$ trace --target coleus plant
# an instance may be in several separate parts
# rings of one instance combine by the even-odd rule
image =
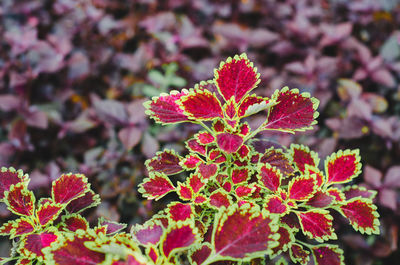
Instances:
[[[144,224],[132,226],[131,233],[122,232],[124,225],[101,219],[93,229],[80,214],[81,210],[97,205],[99,201],[82,174],[63,175],[52,184],[52,198],[41,199],[37,205],[33,193],[27,189],[28,176],[19,171],[3,168],[1,177],[2,197],[9,209],[20,217],[6,223],[0,228],[0,232],[14,240],[13,256],[4,260],[16,259],[19,264],[66,264],[72,262],[80,264],[235,264],[294,263],[307,264],[313,259],[315,264],[344,264],[343,250],[328,241],[337,239],[333,226],[333,212],[337,212],[349,221],[353,228],[361,233],[379,234],[379,222],[376,207],[372,202],[376,192],[354,185],[343,186],[361,173],[359,150],[340,150],[327,157],[322,166],[317,153],[304,146],[295,144],[285,147],[256,138],[258,133],[266,130],[290,133],[310,129],[316,123],[318,100],[296,89],[285,88],[278,90],[269,98],[258,96],[250,93],[260,82],[258,71],[244,54],[229,58],[216,69],[214,80],[199,83],[192,89],[162,94],[145,103],[147,114],[157,122],[163,124],[189,122],[198,124],[205,128],[186,141],[187,154],[181,156],[172,150],[166,149],[147,161],[148,176],[139,186],[139,190],[145,198],[158,200],[170,193],[175,193],[176,201],[170,201],[165,209],[155,215]],[[252,126],[243,119],[260,112],[265,113],[264,121]]]

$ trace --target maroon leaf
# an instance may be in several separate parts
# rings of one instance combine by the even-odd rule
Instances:
[[[212,250],[211,246],[210,246],[206,243],[204,243],[190,254],[189,257],[193,264],[201,265],[209,256],[211,254]]]
[[[186,142],[186,144],[187,148],[191,151],[193,152],[197,152],[203,155],[207,154],[206,153],[206,149],[205,146],[200,144],[197,140],[198,139],[191,139]]]
[[[56,242],[58,238],[58,237],[55,233],[51,232],[42,232],[44,233],[27,235],[22,241],[20,246],[18,250],[21,254],[27,257],[34,258],[39,258],[39,260],[43,260],[44,255],[42,251],[42,249],[43,249],[51,245],[51,243]]]
[[[179,250],[181,250],[189,247],[193,244],[198,240],[198,236],[195,230],[189,225],[183,225],[173,228],[167,232],[166,236],[163,240],[162,245],[162,250],[165,256],[168,258],[174,253]]]
[[[245,181],[249,178],[249,169],[247,168],[239,168],[241,169],[235,168],[232,172],[232,183],[235,184],[241,183]]]
[[[182,96],[179,103],[184,112],[185,115],[196,120],[212,120],[216,118],[222,118],[223,116],[222,108],[220,102],[214,94],[207,90],[191,90],[188,95]]]
[[[371,199],[375,198],[377,192],[373,190],[367,190],[365,187],[354,185],[350,186],[346,186],[343,191],[346,200],[349,200],[356,197],[359,197]]]
[[[375,234],[379,234],[379,218],[378,220],[379,215],[376,210],[376,206],[372,204],[371,200],[362,198],[353,198],[340,206],[340,211],[350,222],[354,229],[363,233],[371,234],[371,233]]]
[[[239,55],[241,56],[236,55],[233,59],[230,57],[224,62],[221,63],[219,69],[215,71],[215,81],[217,85],[218,89],[220,93],[224,98],[227,101],[233,97],[237,103],[241,101],[243,97],[256,87],[259,82],[259,74],[256,73],[257,69],[253,67],[253,64],[248,60],[246,54]]]
[[[229,154],[237,152],[243,142],[243,138],[241,136],[233,134],[227,133],[221,133],[217,135],[217,143],[220,149],[226,153]]]
[[[318,191],[307,201],[307,205],[318,208],[323,208],[329,206],[334,200],[334,198],[327,193],[322,191]]]
[[[310,251],[304,250],[302,245],[295,243],[294,242],[290,248],[290,256],[293,262],[298,262],[303,265],[304,265],[308,264]],[[322,265],[324,263],[320,264]],[[317,264],[319,264],[318,262]]]
[[[74,232],[78,230],[79,229],[81,229],[85,231],[89,228],[89,225],[86,219],[80,215],[78,214],[71,214],[73,215],[63,216],[63,227],[68,230]]]
[[[126,228],[127,226],[127,224],[115,222],[113,221],[103,219],[105,218],[100,218],[99,222],[99,226],[105,226],[107,227],[106,231],[106,235],[108,235],[116,233]]]
[[[157,200],[161,198],[171,191],[175,190],[175,188],[171,182],[166,175],[156,172],[152,173],[154,174],[150,174],[149,178],[145,178],[141,184],[140,183],[138,191],[142,194],[142,195],[150,200],[155,199]]]
[[[181,158],[180,156],[175,153],[175,151],[171,150],[165,150],[161,152],[157,152],[156,156],[151,159],[146,161],[146,165],[149,171],[153,171],[152,170],[169,175],[177,174],[183,170],[181,166],[179,165]]]
[[[58,204],[51,201],[47,201],[41,204],[40,204],[39,208],[36,213],[40,224],[43,226],[56,219],[63,208],[63,204]]]
[[[78,198],[72,201],[68,204],[66,208],[69,213],[79,213],[88,208],[97,206],[101,202],[100,199],[99,195],[94,193],[91,189],[89,191],[85,193],[85,195]]]
[[[272,249],[273,253],[273,256],[275,256],[282,252],[282,251],[286,252],[290,244],[295,241],[294,235],[290,229],[290,228],[285,225],[281,224],[283,225],[280,225],[278,230],[277,232],[280,236],[278,242],[280,244]]]
[[[0,200],[4,198],[4,192],[9,190],[10,186],[22,182],[27,182],[28,180],[28,176],[23,174],[22,170],[18,170],[18,171],[13,168],[7,168],[3,167],[1,168],[0,177]]]
[[[171,123],[177,123],[182,122],[189,121],[188,117],[183,113],[183,109],[181,109],[177,102],[181,97],[188,94],[188,90],[184,90],[181,92],[175,91],[171,91],[169,95],[167,94],[162,94],[158,97],[155,97],[150,101],[145,102],[144,105],[146,108],[146,114],[148,115],[156,121],[162,123],[166,124]]]
[[[198,171],[202,178],[204,179],[208,179],[211,177],[215,176],[218,170],[218,166],[215,164],[200,164],[198,168]]]
[[[12,236],[9,238],[12,238],[16,236],[20,236],[23,235],[28,234],[34,231],[34,227],[30,220],[29,220],[24,217],[17,219],[15,224],[13,226],[11,233]]]
[[[62,204],[67,204],[73,200],[78,198],[82,196],[89,190],[90,186],[87,182],[87,178],[81,174],[75,174],[69,173],[71,174],[64,174],[52,183],[52,197],[54,202]]]
[[[278,103],[272,107],[269,113],[266,125],[264,127],[265,129],[274,130],[279,130],[294,133],[294,131],[303,131],[311,128],[312,125],[316,124],[315,120],[318,115],[317,108],[319,103],[317,99],[311,97],[306,93],[300,94],[297,89],[290,90],[286,87],[279,91],[275,92],[274,97]]]
[[[262,163],[269,164],[274,167],[279,169],[282,174],[287,175],[291,175],[294,170],[295,169],[291,166],[292,162],[282,150],[273,148],[269,148],[271,149],[266,150],[264,155],[261,157],[260,162]]]
[[[32,192],[28,190],[25,183],[17,183],[16,185],[12,185],[9,191],[4,192],[5,200],[9,210],[18,215],[31,216],[34,214],[35,206],[35,198]]]
[[[260,211],[257,215],[257,211],[251,210],[243,206],[241,207],[234,206],[225,211],[221,211],[220,216],[217,220],[214,230],[213,244],[215,248],[216,254],[226,257],[241,259],[251,255],[253,259],[258,252],[260,257],[271,251],[270,243],[274,242],[273,236],[276,233],[277,227],[272,226],[272,220],[268,217],[263,216]]]
[[[268,196],[265,203],[265,208],[271,213],[283,214],[287,212],[288,208],[284,202],[283,202],[282,198],[278,196],[272,195],[273,196]]]
[[[332,245],[321,245],[312,248],[312,251],[314,258],[316,264],[333,265],[344,265],[344,259],[343,252],[338,246]]]

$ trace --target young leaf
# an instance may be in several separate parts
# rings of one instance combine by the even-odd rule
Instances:
[[[176,189],[166,175],[157,172],[153,172],[149,177],[144,179],[142,183],[139,185],[139,189],[138,190],[144,197],[149,199],[150,200],[154,199],[158,200],[164,196],[168,193]]]
[[[223,207],[224,207],[228,208],[232,203],[230,199],[229,198],[228,194],[225,193],[220,191],[214,191],[209,197],[209,202],[211,206],[214,206],[218,208]]]
[[[67,204],[73,200],[85,195],[85,193],[89,190],[90,186],[87,182],[87,178],[81,174],[75,174],[69,173],[71,174],[64,174],[52,183],[52,190],[51,192],[54,202],[62,204]]]
[[[157,123],[167,124],[183,122],[189,121],[189,118],[182,112],[184,112],[176,102],[183,96],[188,94],[188,91],[184,89],[182,92],[175,91],[171,91],[170,94],[162,94],[158,97],[153,97],[151,101],[148,101],[144,103],[146,110],[146,114],[153,118]]]
[[[171,255],[180,250],[186,249],[199,240],[199,234],[196,228],[193,227],[189,224],[182,223],[178,222],[176,226],[169,229],[167,231],[164,238],[161,240],[162,244],[162,252],[168,259]]]
[[[229,57],[225,62],[221,62],[219,69],[215,69],[215,81],[217,85],[219,92],[227,102],[232,96],[238,104],[251,90],[255,88],[260,81],[259,76],[257,69],[253,67],[253,63],[250,62],[245,54],[241,54],[240,56],[237,55],[233,58]]]
[[[312,253],[316,264],[339,265],[344,265],[344,261],[343,250],[341,250],[338,246],[334,245],[330,245],[326,244],[327,245],[322,245],[316,246],[312,248]]]
[[[178,103],[183,110],[185,115],[194,120],[203,121],[212,120],[216,118],[223,118],[223,113],[221,105],[215,94],[207,90],[191,90],[188,94],[182,97]]]
[[[359,154],[359,150],[350,150],[348,149],[344,151],[340,150],[336,153],[334,153],[328,157],[325,161],[325,171],[327,175],[327,185],[338,183],[345,183],[356,177],[360,174],[361,170],[361,166]]]
[[[379,234],[379,225],[380,223],[378,219],[379,215],[377,211],[376,212],[376,207],[371,200],[363,198],[354,198],[350,200],[345,202],[340,207],[340,213],[348,219],[355,230],[362,233],[371,234]]]
[[[168,149],[161,152],[157,152],[155,157],[146,161],[145,165],[149,171],[155,171],[166,174],[167,175],[173,175],[178,173],[182,171],[183,170],[179,163],[180,163],[181,159],[183,159],[172,150],[168,150]]]
[[[295,212],[299,218],[302,230],[305,235],[312,239],[316,239],[319,243],[329,239],[336,239],[337,237],[333,229],[332,225],[332,221],[333,217],[329,213],[329,211],[320,209],[321,210],[310,210],[306,212]]]
[[[283,201],[281,197],[274,195],[268,195],[265,202],[265,207],[270,213],[274,213],[283,215],[288,211],[288,207],[287,206]]]
[[[34,214],[35,206],[35,197],[32,191],[28,190],[25,183],[18,183],[11,186],[9,191],[5,191],[4,195],[5,197],[5,201],[7,205],[9,210],[18,215],[27,216],[31,216]]]
[[[213,235],[213,244],[216,254],[220,256],[232,259],[241,259],[261,257],[272,252],[272,248],[276,246],[275,235],[278,228],[275,223],[275,221],[269,217],[264,215],[260,209],[256,206],[250,207],[249,203],[238,207],[237,205],[229,207],[227,210],[221,210],[215,220]]]
[[[302,93],[301,95],[297,89],[289,90],[289,87],[285,87],[279,91],[277,90],[273,96],[273,97],[278,103],[271,108],[264,129],[269,130],[278,130],[293,133],[296,131],[304,131],[312,128],[312,125],[316,124],[316,118],[318,117],[318,113],[316,110],[320,102],[315,98],[311,98],[308,93]]]
[[[177,202],[172,202],[167,206],[168,218],[173,221],[177,222],[180,221],[184,221],[190,218],[193,218],[193,214],[194,214],[193,210],[190,204],[185,204]]]
[[[4,192],[9,190],[11,186],[21,182],[28,184],[29,179],[27,174],[23,174],[22,170],[16,170],[12,167],[8,168],[2,167],[0,173],[0,201],[2,201],[4,197]]]

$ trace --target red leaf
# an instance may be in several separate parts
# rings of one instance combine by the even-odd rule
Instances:
[[[202,178],[200,178],[198,174],[191,174],[187,181],[187,182],[192,189],[194,193],[198,193],[203,186],[204,188],[205,183],[204,183]]]
[[[160,240],[160,239],[163,234],[163,229],[161,225],[152,223],[149,225],[137,225],[133,228],[133,232],[132,233],[140,244],[145,245],[149,244],[156,245],[157,245]]]
[[[189,155],[185,157],[182,163],[183,166],[187,169],[192,169],[197,167],[202,161],[197,155]]]
[[[174,253],[179,250],[185,249],[195,243],[198,239],[198,235],[195,230],[189,225],[183,225],[176,227],[167,232],[166,236],[162,243],[162,250],[165,256],[168,258]]]
[[[223,114],[221,105],[215,94],[207,90],[191,90],[189,93],[181,98],[179,104],[184,111],[184,114],[191,118],[204,121],[208,120],[212,120],[216,118],[223,118]]]
[[[184,185],[180,183],[179,182],[177,189],[177,193],[179,197],[183,200],[191,200],[193,197],[193,192],[189,186]]]
[[[280,170],[281,173],[285,175],[291,175],[294,170],[295,169],[291,166],[292,162],[282,150],[273,148],[269,148],[271,149],[266,150],[264,155],[261,157],[260,162],[262,163],[269,164],[274,167]]]
[[[169,204],[167,208],[169,215],[168,214],[169,219],[177,222],[180,221],[184,221],[192,217],[193,213],[193,212],[192,208],[190,204],[185,204],[177,202],[172,202],[174,203]]]
[[[246,145],[242,145],[237,152],[238,157],[243,160],[247,157],[250,152],[250,150],[248,146]]]
[[[272,249],[273,253],[273,257],[277,255],[283,251],[284,252],[286,252],[290,244],[295,241],[294,235],[290,228],[285,225],[280,225],[277,233],[280,235],[278,242],[280,244]]]
[[[189,118],[183,113],[183,109],[181,109],[177,102],[181,97],[188,94],[188,90],[182,90],[182,92],[175,91],[171,91],[169,95],[167,94],[162,94],[158,97],[155,97],[150,101],[145,102],[144,105],[146,108],[146,113],[157,122],[165,124],[172,123],[177,123],[182,122],[189,121]]]
[[[223,132],[225,131],[225,127],[224,123],[220,120],[216,120],[213,124],[212,127],[215,132]]]
[[[219,191],[212,193],[209,197],[210,205],[214,206],[218,208],[223,207],[223,206],[227,208],[231,205],[231,202],[227,194],[226,194]]]
[[[99,195],[94,193],[91,189],[89,191],[85,193],[85,195],[78,198],[72,201],[68,204],[66,208],[69,213],[79,213],[88,208],[97,206],[101,202],[100,199]]]
[[[237,152],[240,147],[243,143],[243,139],[241,136],[233,134],[227,133],[221,133],[217,135],[217,143],[220,149],[226,153],[229,154]]]
[[[32,223],[27,219],[23,217],[18,219],[17,218],[16,222],[13,227],[14,227],[10,234],[12,235],[10,238],[23,235],[28,234],[34,231],[34,227]]]
[[[89,242],[94,241],[95,238],[93,236],[86,234],[76,233],[69,236],[59,243],[58,243],[56,247],[52,247],[51,253],[53,259],[48,261],[58,265],[72,265],[70,264],[79,265],[91,265],[98,264],[102,263],[105,259],[105,254],[88,249],[85,245],[85,242]]]
[[[207,132],[201,132],[196,135],[196,137],[198,140],[200,144],[206,145],[214,142],[215,140],[214,136]]]
[[[260,168],[260,174],[257,176],[259,180],[265,187],[274,192],[276,192],[278,189],[280,185],[282,177],[282,175],[278,169],[274,167],[269,164],[266,164]]]
[[[4,198],[4,192],[9,190],[10,186],[22,182],[26,182],[27,184],[28,179],[28,175],[24,175],[22,171],[23,170],[18,170],[18,171],[13,168],[8,168],[2,167],[0,173],[0,200]]]
[[[279,130],[294,133],[294,131],[303,131],[311,128],[312,125],[316,124],[315,118],[319,115],[316,111],[319,103],[317,99],[311,98],[308,93],[302,93],[301,95],[297,89],[290,90],[286,87],[280,91],[276,91],[273,98],[276,98],[277,104],[271,108],[268,117],[267,122],[264,128],[271,130]]]
[[[6,203],[9,209],[14,213],[18,215],[32,216],[34,214],[35,202],[35,197],[32,192],[27,189],[25,183],[18,183],[11,186],[9,191],[6,191],[4,194]]]
[[[317,241],[322,242],[329,239],[335,239],[337,238],[332,227],[332,221],[333,217],[329,213],[329,211],[320,209],[321,210],[310,210],[306,212],[298,212],[296,213],[300,220],[300,222],[303,233],[312,239],[316,239]]]
[[[168,178],[168,177],[163,174],[156,172],[152,173],[149,177],[144,179],[142,183],[139,186],[139,187],[138,191],[146,198],[150,200],[154,199],[158,200],[164,196],[168,193],[174,190],[175,190],[175,188],[171,182]]]
[[[350,150],[348,149],[344,151],[340,150],[336,153],[334,153],[328,157],[325,161],[325,171],[327,175],[327,185],[335,183],[343,183],[348,182],[359,175],[361,171],[361,166],[359,154],[359,150]]]
[[[63,227],[68,230],[74,232],[78,230],[79,229],[81,229],[85,231],[89,228],[89,225],[86,219],[80,215],[78,214],[73,214],[71,215],[70,215],[63,217]]]
[[[87,178],[81,174],[68,174],[64,174],[52,183],[52,197],[55,203],[67,204],[73,200],[85,195],[84,194],[88,191],[90,186],[87,182]]]
[[[174,152],[176,151],[170,150],[164,150],[164,151],[156,153],[156,156],[151,159],[147,160],[145,164],[148,170],[151,171],[155,171],[166,174],[167,175],[173,175],[178,173],[182,171],[183,170],[179,163],[180,163],[181,157]]]
[[[332,245],[320,245],[322,246],[317,246],[312,248],[312,251],[314,258],[316,264],[331,265],[344,265],[344,259],[343,252],[338,246]]]
[[[206,243],[205,243],[191,253],[189,256],[190,260],[192,261],[191,264],[195,264],[200,265],[208,258],[212,251],[212,248]]]
[[[318,168],[319,162],[318,154],[313,151],[309,151],[311,150],[306,146],[294,144],[293,143],[290,147],[291,158],[292,157],[293,157],[293,161],[299,170],[303,173],[305,172],[305,164],[310,165]]]
[[[271,213],[283,214],[287,212],[288,208],[284,203],[282,199],[278,196],[273,195],[266,197],[265,208]]]
[[[241,169],[235,168],[232,172],[232,183],[235,184],[241,183],[245,181],[249,178],[249,169],[247,168],[239,168]]]
[[[363,198],[355,198],[345,202],[345,204],[340,206],[340,211],[350,222],[350,223],[356,231],[360,231],[362,233],[371,234],[371,233],[375,234],[379,234],[379,221],[378,219],[379,215],[374,204],[372,204],[371,200]]]
[[[220,216],[217,220],[216,226],[214,228],[213,244],[215,248],[216,254],[226,257],[241,259],[251,255],[253,259],[256,252],[260,254],[258,255],[261,257],[272,252],[270,244],[275,241],[273,238],[278,228],[272,225],[272,220],[268,217],[263,216],[260,210],[256,211],[253,209],[246,208],[248,205],[240,207],[231,207],[226,211],[222,211]]]
[[[255,192],[255,187],[253,186],[254,187],[244,186],[238,186],[235,190],[236,195],[239,197],[251,196],[250,195],[254,190]]]
[[[16,223],[16,222],[17,221],[11,220],[7,222],[2,224],[2,226],[0,228],[0,235],[5,236],[11,235],[10,234],[12,229]]]
[[[332,187],[331,187],[326,190],[326,191],[330,196],[334,197],[337,202],[340,202],[345,200],[345,196],[344,195],[339,189]]]
[[[208,179],[211,177],[215,176],[218,170],[218,166],[215,164],[210,164],[208,165],[203,163],[199,165],[198,170],[199,174],[201,175],[203,179]]]
[[[36,234],[32,234],[27,236],[23,239],[22,240],[21,244],[18,250],[20,253],[26,257],[33,258],[39,258],[39,260],[42,260],[44,256],[42,249],[48,247],[52,243],[56,241],[57,241],[58,237],[55,233],[51,232],[42,232],[44,233]]]
[[[295,243],[294,242],[290,248],[290,256],[293,262],[297,263],[298,262],[303,265],[304,265],[308,264],[309,260],[309,256],[310,252],[306,250],[304,250],[302,245]],[[319,265],[323,265],[325,264],[321,264],[317,263]]]
[[[40,204],[39,208],[36,213],[40,224],[43,226],[56,219],[63,208],[63,205],[54,203],[55,202],[50,201],[46,201],[46,202]]]
[[[293,179],[289,182],[288,187],[289,198],[293,200],[302,201],[307,200],[313,196],[317,189],[316,180],[314,176],[307,176],[302,175]]]
[[[234,99],[230,99],[232,100],[227,101],[224,106],[224,110],[225,116],[229,119],[234,120],[235,117],[237,113],[236,107],[236,103],[235,103]]]
[[[206,149],[205,146],[200,144],[197,140],[198,139],[191,139],[186,142],[186,146],[189,150],[193,152],[197,152],[203,155],[207,154],[206,153]]]
[[[226,101],[233,97],[237,103],[241,101],[243,97],[256,87],[259,82],[259,75],[256,71],[257,69],[253,67],[253,64],[248,60],[246,54],[239,55],[241,56],[236,55],[233,59],[230,56],[225,62],[221,62],[219,69],[215,71],[215,81],[217,85],[219,91]]]

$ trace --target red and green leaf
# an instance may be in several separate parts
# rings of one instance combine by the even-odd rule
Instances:
[[[194,173],[196,174],[191,174],[189,178],[187,179],[186,183],[191,187],[193,192],[196,193],[198,193],[205,185],[205,180],[198,175],[200,174],[198,174]]]
[[[247,117],[266,109],[270,107],[271,106],[271,102],[269,98],[260,97],[253,94],[248,96],[243,100],[238,109],[238,117],[241,118]]]
[[[279,245],[273,248],[272,249],[273,253],[271,258],[275,257],[276,256],[282,252],[286,252],[295,240],[294,234],[289,227],[281,223],[277,232],[280,236],[278,241]]]
[[[99,226],[105,226],[107,227],[106,231],[106,235],[109,235],[114,234],[121,231],[127,227],[127,224],[107,220],[101,217],[99,220]]]
[[[280,149],[270,148],[265,151],[264,155],[260,158],[260,162],[265,164],[269,164],[274,167],[278,168],[283,175],[285,176],[290,175],[294,172],[294,168],[291,166],[292,162],[286,154]]]
[[[317,190],[316,180],[314,176],[312,176],[302,175],[291,180],[288,185],[288,193],[289,199],[299,201],[303,201],[307,200],[312,197]]]
[[[234,205],[226,210],[221,211],[215,222],[213,236],[213,244],[217,255],[237,259],[245,259],[250,256],[253,258],[257,257],[261,257],[272,252],[272,247],[276,246],[275,236],[278,228],[270,217],[263,215],[260,209],[255,206],[250,209],[248,203],[240,207]]]
[[[218,191],[216,191],[209,196],[209,201],[210,205],[215,207],[217,208],[224,207],[228,208],[232,203],[228,195],[224,192]]]
[[[202,161],[197,155],[188,155],[182,160],[181,164],[183,168],[188,169],[193,169],[197,167]]]
[[[100,204],[101,202],[100,197],[97,193],[96,195],[92,190],[89,190],[82,196],[72,201],[68,204],[66,208],[69,213],[79,213],[89,208],[94,207]]]
[[[214,164],[215,163],[209,164],[207,164],[203,163],[198,166],[198,172],[203,179],[208,179],[215,176],[218,171],[218,165]]]
[[[205,146],[200,144],[197,140],[197,139],[194,138],[187,141],[186,144],[187,149],[188,149],[193,152],[196,152],[202,155],[206,155],[206,148]]]
[[[168,218],[173,221],[177,222],[180,221],[184,221],[193,217],[194,212],[190,204],[186,204],[178,202],[172,202],[167,206]]]
[[[334,201],[334,198],[325,191],[319,191],[319,190],[307,201],[307,205],[318,208],[322,208],[327,207]]]
[[[259,180],[260,183],[266,188],[274,192],[276,192],[280,186],[281,182],[281,180],[283,177],[279,169],[270,165],[271,164],[266,164],[260,167],[260,174],[257,176]]]
[[[345,183],[350,181],[359,175],[361,171],[361,166],[359,154],[359,150],[350,150],[348,149],[343,151],[341,150],[329,156],[325,161],[325,170],[327,177],[327,185],[338,183]]]
[[[329,187],[331,188],[326,189],[326,191],[330,196],[334,197],[337,202],[341,202],[345,200],[345,196],[342,191],[337,188],[333,187]]]
[[[39,234],[32,234],[28,235],[21,240],[21,244],[19,248],[18,247],[18,252],[27,258],[32,259],[33,259],[37,258],[39,261],[43,261],[44,253],[43,255],[42,249],[43,249],[50,246],[53,242],[56,242],[59,237],[56,233],[52,232],[43,232]]]
[[[297,215],[300,221],[301,226],[303,233],[309,237],[309,238],[317,240],[318,242],[322,242],[329,239],[338,239],[333,229],[332,224],[333,217],[329,213],[329,211],[320,209],[318,210],[310,210],[306,212],[296,212]]]
[[[270,213],[274,213],[278,214],[283,215],[289,210],[288,206],[285,204],[281,197],[280,197],[276,195],[268,195],[265,201],[265,207]]]
[[[217,135],[217,143],[219,148],[224,152],[228,154],[234,153],[237,152],[243,143],[243,138],[239,135],[228,133],[221,133]]]
[[[290,252],[289,252],[291,260],[296,263],[298,262],[303,265],[304,265],[308,264],[309,260],[310,252],[304,249],[302,245],[295,243],[293,243],[290,248]],[[323,265],[325,264],[316,263],[319,265]]]
[[[80,174],[75,174],[69,173],[71,174],[64,174],[52,183],[52,188],[51,192],[54,202],[62,204],[67,204],[75,199],[85,195],[86,192],[90,189],[90,185],[87,183],[87,179],[84,175]]]
[[[209,257],[212,251],[212,247],[208,244],[210,243],[203,243],[194,250],[193,249],[189,255],[189,258],[191,262],[191,264],[195,264],[200,265]]]
[[[206,145],[209,144],[213,143],[215,140],[214,136],[212,135],[208,132],[200,132],[195,136],[200,144]]]
[[[10,239],[24,235],[32,233],[34,230],[35,229],[34,226],[30,220],[24,217],[22,217],[16,220],[11,231],[11,234]]]
[[[134,226],[132,230],[132,234],[136,239],[139,244],[144,245],[152,244],[153,245],[157,245],[160,241],[160,239],[164,232],[162,225],[158,223],[159,222],[153,223],[149,222],[149,223],[142,225],[138,225]]]
[[[40,225],[44,226],[53,221],[57,218],[64,207],[62,204],[55,203],[51,201],[47,201],[45,202],[40,204],[36,214],[39,221]]]
[[[157,152],[155,156],[151,159],[147,160],[145,164],[148,170],[151,171],[155,171],[169,175],[177,174],[183,170],[180,164],[181,158],[180,156],[175,153],[175,151],[171,150],[165,150],[161,152]]]
[[[18,215],[27,216],[31,216],[34,214],[35,206],[35,197],[32,191],[28,190],[25,183],[18,183],[11,186],[9,190],[4,192],[5,201],[7,205],[9,210]]]
[[[271,108],[268,115],[267,121],[264,127],[267,130],[278,130],[293,133],[296,131],[303,131],[312,128],[312,125],[316,124],[316,118],[318,117],[318,113],[316,110],[320,102],[315,98],[311,98],[308,93],[299,93],[298,89],[289,90],[288,87],[285,87],[279,91],[277,90],[273,96],[273,97],[278,103]]]
[[[254,185],[248,186],[250,185],[243,185],[236,187],[235,192],[236,194],[239,198],[244,197],[250,196],[255,190],[256,189]]]
[[[184,113],[183,109],[181,109],[177,102],[183,96],[188,94],[188,90],[182,90],[182,92],[175,91],[171,91],[170,94],[162,94],[158,97],[153,97],[151,101],[148,101],[144,103],[146,110],[146,114],[153,118],[156,122],[164,124],[178,123],[183,122],[189,121],[189,118]]]
[[[0,200],[3,200],[4,196],[4,192],[9,190],[11,186],[11,185],[15,185],[22,182],[26,184],[27,184],[29,180],[28,175],[24,174],[22,170],[16,170],[12,167],[8,168],[2,167],[0,173]]]
[[[293,156],[293,161],[298,169],[303,173],[305,172],[305,165],[309,165],[314,167],[318,167],[319,163],[319,160],[318,155],[316,152],[312,151],[306,146],[296,144],[292,144],[290,147],[290,154],[292,158]]]
[[[253,63],[250,62],[245,54],[241,54],[240,56],[237,55],[233,58],[229,57],[225,62],[221,62],[219,69],[215,69],[215,81],[219,91],[223,98],[227,101],[233,97],[235,102],[239,103],[251,90],[255,88],[260,81],[259,76],[255,67],[253,67]]]
[[[149,175],[149,177],[144,179],[142,183],[139,186],[139,187],[138,191],[146,198],[150,200],[154,199],[158,200],[170,192],[175,190],[175,188],[169,179],[165,174],[157,173],[159,172],[153,172],[155,173]]]
[[[199,240],[199,235],[197,231],[197,228],[193,228],[190,224],[186,224],[178,223],[178,225],[167,231],[165,237],[161,240],[162,248],[161,248],[164,255],[168,258],[173,254],[178,251],[188,248]]]
[[[81,230],[86,231],[88,228],[89,230],[89,224],[87,220],[79,214],[74,213],[74,214],[69,215],[65,216],[62,217],[62,227],[66,230],[74,232],[78,230],[79,229],[83,229]]]
[[[180,199],[181,198],[183,200],[192,200],[193,196],[193,191],[190,186],[183,184],[178,182],[178,185],[176,191]]]
[[[249,177],[249,169],[247,168],[234,168],[232,172],[232,183],[235,184],[241,183],[247,181]]]
[[[215,94],[207,90],[191,90],[188,94],[180,98],[178,103],[183,110],[185,115],[195,120],[202,121],[212,120],[216,118],[223,118],[223,112],[221,104]]]
[[[378,218],[379,216],[376,206],[373,204],[371,200],[363,198],[354,198],[345,202],[339,206],[340,213],[348,219],[355,230],[362,233],[371,234],[379,234],[379,225],[380,223]]]
[[[316,246],[312,248],[312,253],[316,264],[331,265],[344,265],[344,261],[343,250],[341,250],[338,246],[334,245],[329,245],[325,244],[327,245],[322,245]]]

